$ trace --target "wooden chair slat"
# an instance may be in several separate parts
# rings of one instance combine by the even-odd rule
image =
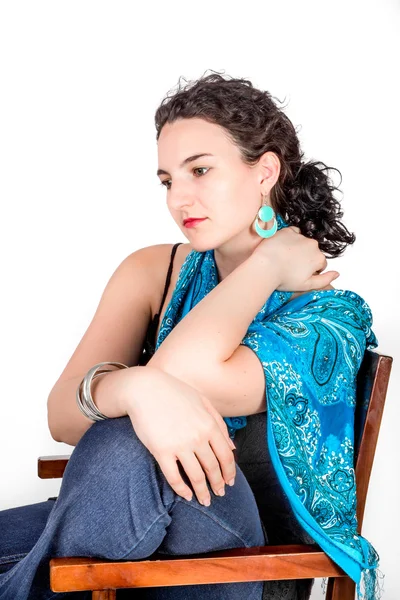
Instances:
[[[356,586],[354,581],[348,577],[342,578],[330,578],[328,584],[326,598],[326,600],[353,600],[355,596]]]
[[[92,600],[116,600],[116,591],[114,590],[105,590],[103,591],[93,591],[92,596]]]
[[[356,463],[357,507],[357,517],[359,532],[361,532],[367,494],[376,448],[387,391],[393,361],[392,357],[381,355],[367,350],[361,369],[360,375],[368,391],[370,388],[370,398],[362,437]]]
[[[206,583],[226,583],[283,579],[295,579],[319,577],[345,577],[346,575],[327,555],[315,546],[295,545],[271,546],[236,549],[223,552],[184,556],[153,555],[150,559],[136,561],[116,562],[84,558],[63,558],[51,559],[51,589],[56,592],[92,590],[109,587],[116,589],[124,588],[190,585]]]
[[[70,455],[54,455],[50,456],[42,456],[38,458],[38,474],[39,478],[45,479],[56,478],[61,478],[67,465]]]

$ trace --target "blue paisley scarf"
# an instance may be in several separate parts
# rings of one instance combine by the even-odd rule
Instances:
[[[356,376],[366,348],[373,349],[379,344],[371,329],[372,315],[368,304],[357,294],[348,290],[309,291],[289,302],[292,292],[274,291],[251,323],[241,344],[250,347],[260,360],[265,374],[267,407],[267,444],[275,470],[300,525],[316,542],[357,584],[358,599],[375,600],[380,596],[377,578],[378,554],[370,543],[357,532],[355,471],[354,466],[354,427],[356,396]],[[198,252],[193,250],[187,256],[181,268],[174,292],[163,319],[156,344],[156,350],[178,322],[219,283],[213,250]],[[232,440],[236,430],[246,426],[248,420],[244,417],[224,417]],[[281,216],[277,215],[278,229],[288,226]],[[365,595],[361,592],[361,581],[364,587]]]

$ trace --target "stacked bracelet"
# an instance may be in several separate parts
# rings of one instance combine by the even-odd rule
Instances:
[[[121,369],[130,367],[118,362],[102,362],[93,366],[87,373],[78,386],[76,394],[76,399],[79,409],[85,416],[94,421],[104,420],[109,418],[99,411],[95,404],[91,395],[90,387],[93,379],[105,373],[113,371],[113,369],[101,369],[102,366],[107,365],[114,365]]]

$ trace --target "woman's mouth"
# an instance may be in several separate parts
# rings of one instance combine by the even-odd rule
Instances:
[[[188,228],[191,228],[196,226],[206,219],[207,218],[202,218],[204,219],[189,219],[184,221],[184,226]]]

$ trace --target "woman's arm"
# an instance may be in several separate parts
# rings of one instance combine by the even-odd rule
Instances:
[[[248,347],[239,346],[250,324],[268,298],[278,285],[278,279],[267,258],[254,253],[232,272],[196,305],[172,330],[149,361],[147,366],[156,367],[180,379],[205,395],[222,417],[254,414],[265,411],[265,383],[263,370],[258,358]]]
[[[266,243],[262,241],[250,257],[242,263],[197,304],[172,330],[149,362],[150,366],[157,367],[196,388],[208,398],[222,416],[250,415],[265,410],[265,383],[263,369],[258,358],[252,350],[240,345],[252,321],[273,291],[277,289],[306,291],[312,289],[323,289],[337,274],[332,271],[314,275],[326,267],[327,262],[316,241],[301,235],[299,229],[290,227],[282,230]]]
[[[181,372],[187,368],[200,370],[212,365],[224,362],[229,359],[240,344],[250,324],[268,298],[278,285],[278,279],[275,271],[269,269],[269,262],[267,258],[254,253],[234,270],[195,306],[172,330],[147,365],[163,369],[178,364]]]

